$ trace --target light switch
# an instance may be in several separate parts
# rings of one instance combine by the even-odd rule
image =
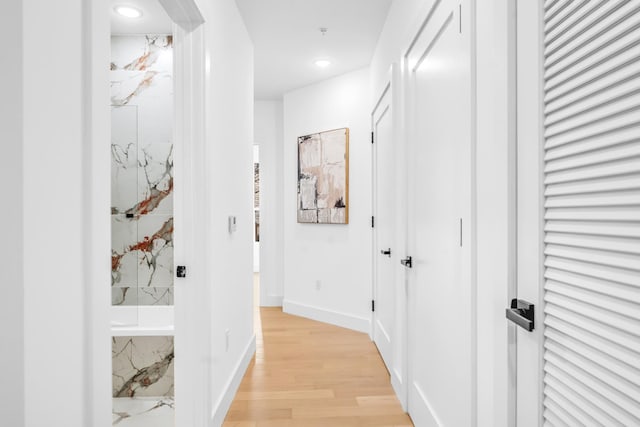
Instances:
[[[229,216],[228,219],[228,225],[229,233],[231,233],[235,232],[237,228],[236,217],[237,216]]]

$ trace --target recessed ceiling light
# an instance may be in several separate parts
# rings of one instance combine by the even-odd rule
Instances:
[[[120,5],[122,6],[117,6],[114,8],[115,12],[121,16],[129,18],[138,18],[142,16],[142,11],[136,8],[130,6],[126,6]]]
[[[320,59],[315,61],[315,65],[319,67],[324,68],[328,67],[331,63],[329,60],[324,59]]]

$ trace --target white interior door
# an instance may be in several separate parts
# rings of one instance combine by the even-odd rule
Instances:
[[[640,425],[640,123],[639,116],[640,58],[638,30],[640,23],[640,8],[635,1],[575,2],[573,1],[518,2],[518,70],[518,147],[518,296],[536,304],[535,330],[531,334],[518,327],[517,348],[517,426],[613,425],[620,426]]]
[[[395,157],[393,144],[392,121],[391,86],[388,85],[373,112],[372,117],[373,156],[374,162],[373,173],[374,193],[373,197],[375,222],[374,227],[374,252],[373,256],[374,276],[373,338],[390,373],[392,370],[393,344],[395,328],[395,272],[398,260],[398,248],[394,245],[396,237],[395,168]]]
[[[474,374],[474,308],[471,281],[471,158],[472,136],[470,26],[468,2],[445,1],[435,3],[419,33],[405,57],[405,69],[408,78],[407,93],[409,118],[412,131],[409,150],[411,170],[409,246],[412,250],[412,270],[409,288],[409,413],[417,426],[471,426],[474,418],[473,378]]]

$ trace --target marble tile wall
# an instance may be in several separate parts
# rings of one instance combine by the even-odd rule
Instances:
[[[111,73],[112,134],[111,138],[112,298],[112,305],[173,305],[173,117],[172,36],[113,36],[111,40],[112,56]]]
[[[174,340],[172,336],[142,336],[128,337],[112,337],[112,394],[114,398],[167,397],[174,397]]]

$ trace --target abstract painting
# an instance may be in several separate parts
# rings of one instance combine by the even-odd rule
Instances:
[[[348,213],[349,209],[348,200],[349,152],[349,128],[342,128],[298,137],[298,178],[297,219],[299,223],[342,224],[348,224]]]

